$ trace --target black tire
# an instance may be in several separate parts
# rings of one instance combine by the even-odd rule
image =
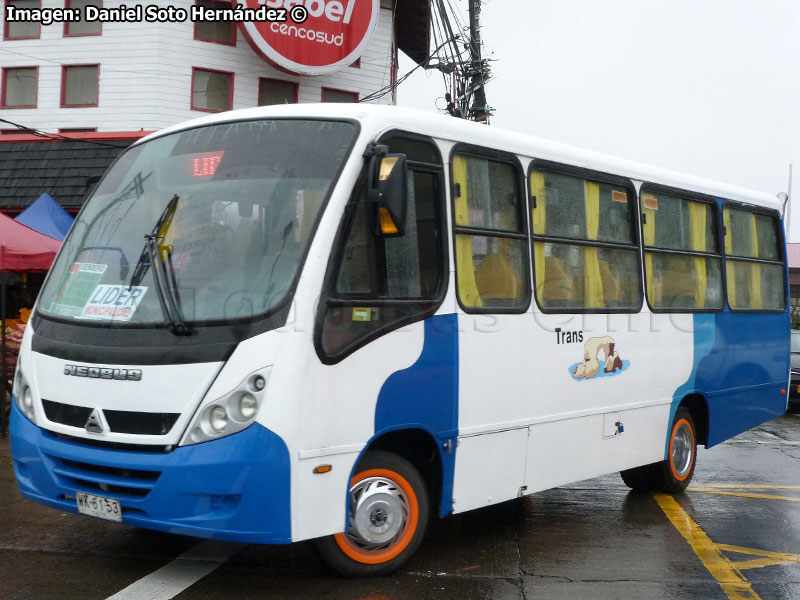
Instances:
[[[430,514],[428,495],[423,478],[412,464],[400,456],[385,451],[372,451],[366,453],[359,463],[351,480],[350,495],[350,532],[314,539],[314,547],[319,557],[338,574],[347,577],[367,577],[387,575],[397,570],[409,560],[421,544]],[[378,537],[390,535],[387,539],[369,540],[359,534],[359,521],[365,535]],[[403,520],[397,525],[397,516]]]
[[[635,492],[648,492],[653,491],[654,487],[653,476],[653,465],[642,466],[622,471],[620,473],[624,483]]]
[[[652,492],[656,491],[674,494],[682,492],[687,488],[693,476],[696,464],[697,437],[694,421],[691,414],[687,409],[680,407],[676,412],[670,430],[668,458],[663,461],[623,471],[620,474],[625,484],[637,492]]]

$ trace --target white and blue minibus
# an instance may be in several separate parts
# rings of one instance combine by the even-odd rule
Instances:
[[[459,513],[618,470],[632,489],[682,492],[694,474],[697,445],[710,447],[786,412],[789,369],[788,290],[781,206],[773,197],[448,117],[380,106],[307,104],[256,108],[213,115],[152,134],[125,150],[89,196],[46,280],[19,354],[10,433],[14,469],[21,494],[34,502],[60,510],[178,534],[248,543],[283,544],[312,538],[325,562],[350,577],[385,574],[403,565],[420,545],[429,518]]]

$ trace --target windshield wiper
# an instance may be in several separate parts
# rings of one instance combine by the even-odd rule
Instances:
[[[165,247],[167,259],[161,254],[161,243],[176,211],[179,197],[176,193],[171,199],[150,234],[144,236],[145,244],[132,276],[129,289],[139,284],[142,280],[148,268],[153,265],[153,276],[157,296],[163,313],[169,324],[169,329],[176,335],[186,336],[192,335],[196,332],[184,322],[179,306],[180,300],[172,262],[172,247]],[[169,270],[166,263],[169,262]]]

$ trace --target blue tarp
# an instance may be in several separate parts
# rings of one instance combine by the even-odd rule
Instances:
[[[16,221],[49,237],[62,241],[65,237],[74,220],[49,194],[43,193],[28,208],[15,218]]]

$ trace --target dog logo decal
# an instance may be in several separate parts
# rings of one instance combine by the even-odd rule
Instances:
[[[622,360],[616,348],[616,341],[609,336],[589,338],[585,344],[583,361],[570,366],[570,373],[575,380],[589,379],[619,374],[627,369],[630,361]]]

